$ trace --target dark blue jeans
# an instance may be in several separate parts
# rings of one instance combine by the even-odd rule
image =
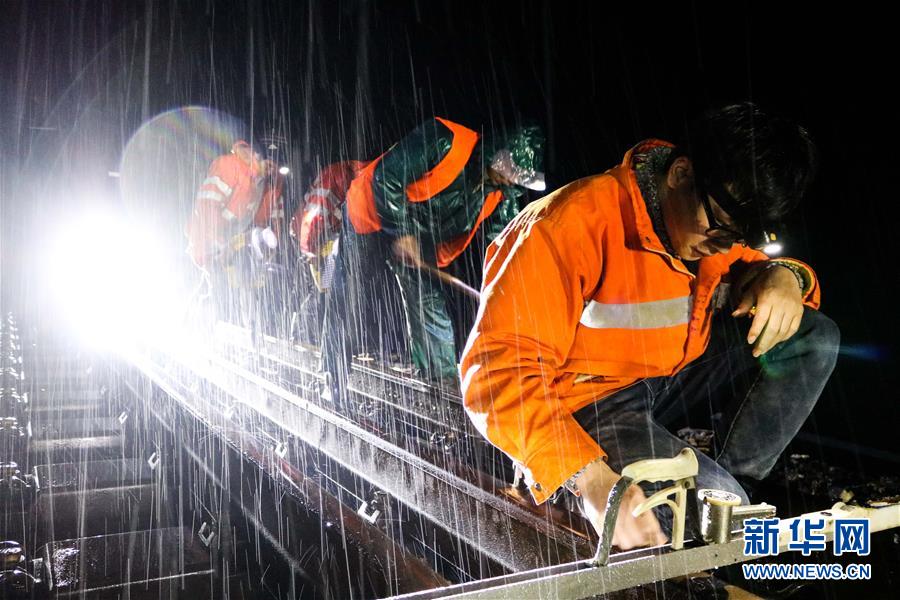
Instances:
[[[820,312],[806,308],[797,334],[758,358],[754,358],[746,341],[750,318],[736,319],[725,313],[715,316],[710,344],[703,355],[674,376],[648,378],[580,410],[573,416],[607,452],[609,465],[617,472],[630,463],[643,459],[673,457],[687,444],[671,432],[678,427],[690,423],[690,416],[699,413],[708,417],[715,434],[714,459],[698,453],[699,469],[696,487],[723,489],[740,495],[746,504],[748,497],[740,482],[751,484],[766,477],[781,454],[808,417],[835,366],[840,336],[836,324]],[[664,531],[670,532],[670,511],[656,509]],[[653,492],[669,484],[644,485],[645,492]]]

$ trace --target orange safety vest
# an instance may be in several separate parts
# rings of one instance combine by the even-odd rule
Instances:
[[[350,160],[328,164],[321,169],[304,196],[304,203],[296,209],[290,224],[291,232],[298,240],[301,251],[307,254],[315,254],[320,250],[314,246],[319,240],[314,239],[319,233],[314,223],[320,219],[334,232],[340,231],[342,216],[342,208],[345,202],[350,184],[367,162]]]
[[[267,178],[262,175],[255,160],[249,163],[235,154],[227,154],[214,159],[196,196],[192,219],[188,229],[190,252],[196,263],[203,266],[211,256],[226,252],[229,239],[246,232],[252,226],[262,227],[273,226],[277,235],[284,216],[282,191],[284,179],[279,173]]]
[[[622,165],[604,174],[577,181],[526,207],[487,250],[481,306],[461,361],[463,395],[467,412],[478,430],[522,467],[534,498],[542,503],[570,477],[588,463],[606,454],[572,416],[577,410],[647,377],[674,375],[704,352],[709,339],[714,291],[735,261],[750,263],[767,260],[763,253],[739,246],[700,261],[696,278],[679,260],[667,254],[655,232],[637,184],[629,151]],[[820,290],[815,282],[804,300],[809,307],[818,308]]]
[[[437,165],[417,180],[406,186],[406,196],[409,202],[415,203],[424,202],[439,194],[452,184],[464,169],[478,141],[478,133],[446,119],[435,118],[453,132],[451,148]],[[375,170],[385,154],[382,154],[363,169],[351,184],[347,194],[348,217],[356,232],[362,234],[374,233],[382,229],[381,219],[378,214],[373,187]],[[482,222],[492,214],[502,199],[502,192],[496,191],[487,195],[474,225],[470,232],[456,239],[440,244],[437,249],[438,266],[444,267],[462,253],[474,237],[475,233]]]

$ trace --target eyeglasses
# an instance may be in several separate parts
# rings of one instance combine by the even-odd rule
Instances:
[[[697,191],[698,194],[708,220],[709,226],[705,232],[712,242],[718,245],[730,247],[730,246],[738,243],[746,245],[746,233],[720,222],[716,218],[710,202],[710,195],[703,189],[698,186]]]

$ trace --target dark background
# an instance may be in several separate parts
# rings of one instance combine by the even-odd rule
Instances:
[[[797,445],[867,471],[900,473],[897,352],[898,236],[894,218],[896,178],[896,34],[889,17],[857,7],[837,14],[819,4],[714,3],[490,2],[159,2],[3,2],[0,96],[0,188],[2,195],[2,288],[5,307],[29,299],[30,263],[48,212],[67,203],[67,186],[104,185],[129,138],[141,124],[162,111],[189,105],[216,107],[247,121],[250,138],[272,129],[289,137],[295,182],[306,183],[317,165],[341,158],[372,158],[421,120],[436,113],[489,132],[529,117],[543,124],[548,132],[547,172],[550,189],[614,165],[631,144],[645,137],[673,138],[691,116],[718,104],[749,99],[801,122],[811,131],[821,151],[821,171],[812,194],[791,218],[787,252],[814,265],[823,285],[823,309],[842,326],[843,348],[838,368]]]

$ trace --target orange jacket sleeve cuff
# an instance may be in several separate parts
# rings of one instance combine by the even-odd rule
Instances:
[[[524,467],[526,482],[535,501],[540,505],[550,498],[573,475],[590,463],[607,456],[596,441],[572,418],[564,423],[556,423],[558,436],[541,446],[526,459]]]
[[[816,310],[820,308],[821,297],[820,285],[814,270],[807,264],[802,261],[793,258],[785,257],[769,257],[763,253],[757,250],[748,248],[743,248],[739,255],[741,260],[747,263],[755,266],[767,262],[777,262],[788,263],[799,268],[805,273],[808,280],[808,284],[805,288],[805,293],[803,299],[804,305]]]

